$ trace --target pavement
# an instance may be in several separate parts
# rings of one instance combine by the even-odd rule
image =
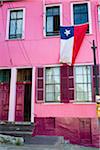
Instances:
[[[55,145],[57,146],[51,145],[28,145],[20,146],[6,145],[0,145],[0,150],[100,150],[99,148],[85,147],[77,145],[67,144],[63,144],[59,145]]]
[[[69,144],[69,141],[64,141],[64,139],[61,135],[60,137],[58,136],[37,136],[33,137],[29,136],[28,137],[24,137],[24,145],[20,146],[22,145],[18,145],[4,144],[0,144],[0,150],[100,150],[99,148],[85,147],[82,146]]]

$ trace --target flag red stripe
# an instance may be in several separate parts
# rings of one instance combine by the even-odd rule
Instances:
[[[75,26],[74,29],[74,43],[73,50],[72,63],[73,65],[75,62],[75,60],[78,53],[83,40],[87,30],[88,26],[88,24],[83,24],[85,25]]]

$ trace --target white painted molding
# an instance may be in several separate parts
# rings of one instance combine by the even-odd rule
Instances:
[[[31,97],[31,122],[34,123],[35,112],[34,111],[35,97],[35,75],[36,67],[33,67],[32,70],[32,84]]]
[[[22,34],[22,38],[20,39],[24,39],[25,37],[25,8],[10,8],[12,9],[8,9],[7,15],[7,19],[6,32],[6,40],[18,40],[16,39],[9,39],[9,30],[10,16],[10,11],[15,10],[23,10],[23,21]]]
[[[11,71],[11,78],[10,87],[10,91],[9,104],[9,108],[8,121],[12,122],[15,121],[15,112],[16,98],[16,87],[17,73],[17,69],[16,68],[12,68]]]

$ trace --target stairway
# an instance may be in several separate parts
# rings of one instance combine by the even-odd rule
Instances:
[[[34,127],[33,123],[29,122],[0,122],[0,134],[9,135],[13,136],[26,138],[27,137],[31,137],[32,135],[33,127]]]

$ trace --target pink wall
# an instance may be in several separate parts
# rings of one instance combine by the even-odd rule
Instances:
[[[74,104],[68,103],[70,104],[35,104],[35,113],[36,117],[79,117],[92,118],[94,117],[95,119],[96,115],[96,104]]]
[[[32,66],[36,65],[49,64],[58,64],[59,62],[60,39],[59,37],[49,37],[45,38],[43,35],[43,1],[37,0],[31,1],[33,0],[23,0],[25,1],[11,3],[13,2],[8,3],[4,3],[2,7],[0,7],[0,50],[0,66],[11,66],[10,58],[11,60],[12,58],[12,65],[15,66],[28,66],[32,65]],[[7,14],[7,10],[10,8],[16,8],[19,7],[26,8],[25,21],[25,39],[23,40],[5,40],[6,38],[6,34]],[[95,19],[96,21],[95,13],[92,13],[92,34],[88,35],[86,35],[76,60],[76,63],[93,63],[93,56],[90,41],[91,43],[94,38],[96,40],[95,32],[96,26]],[[62,19],[64,25],[70,25],[71,23],[71,18],[69,17],[71,14],[70,5],[71,1],[70,0],[69,0],[62,1],[63,18]],[[92,3],[91,8],[91,12],[96,12],[97,2],[97,0],[91,0]],[[49,4],[57,3],[61,3],[61,0],[44,0],[44,3]],[[100,57],[100,51],[99,53],[98,51],[99,55]]]
[[[60,37],[47,37],[47,38],[43,36],[43,2],[47,4],[60,3],[62,2],[63,17],[62,19],[63,25],[70,25],[71,23],[71,17],[70,19],[71,12],[70,8],[71,0],[63,0],[65,1],[57,0],[23,0],[19,2],[14,2],[4,3],[0,8],[0,67],[9,66],[9,67],[16,66],[36,66],[46,64],[59,64],[60,41]],[[80,117],[96,117],[96,116],[95,112],[96,108],[95,104],[42,104],[35,104],[35,114],[40,117],[49,116],[56,116],[61,117],[59,116]],[[26,9],[25,18],[25,39],[23,40],[5,40],[6,38],[6,34],[7,14],[7,10],[10,8],[17,8],[17,7]],[[93,55],[91,47],[91,43],[93,39],[97,42],[97,38],[99,42],[100,40],[100,28],[98,33],[98,30],[96,22],[97,20],[96,14],[97,12],[97,0],[91,0],[92,25],[92,34],[86,35],[76,60],[76,63],[93,63]],[[99,62],[100,64],[100,43],[95,43],[97,44],[99,49],[97,51],[98,55],[97,62]],[[96,35],[96,30],[98,34]],[[52,112],[50,111],[53,110]]]

